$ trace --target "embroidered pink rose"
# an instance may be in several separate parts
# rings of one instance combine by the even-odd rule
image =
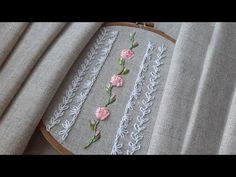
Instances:
[[[104,107],[98,107],[96,111],[96,115],[97,119],[102,120],[103,120],[107,119],[110,114],[108,108]]]
[[[121,53],[121,58],[126,59],[124,60],[129,60],[133,58],[134,56],[134,52],[132,50],[128,49],[123,49]]]
[[[120,87],[123,86],[123,80],[122,76],[118,75],[113,75],[111,78],[110,82],[112,86]]]

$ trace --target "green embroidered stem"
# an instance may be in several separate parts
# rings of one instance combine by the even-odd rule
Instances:
[[[90,122],[90,128],[93,132],[94,134],[87,145],[83,147],[85,148],[83,149],[88,149],[86,148],[90,147],[90,145],[100,139],[101,135],[100,131],[98,130],[97,129],[99,123],[100,123],[99,119],[98,121],[92,120]]]
[[[132,44],[130,48],[130,50],[131,50],[139,45],[135,40],[134,38],[136,34],[137,33],[131,33],[129,37],[130,37],[130,42],[131,40]]]
[[[90,142],[83,148],[86,149],[92,145],[92,143],[93,143],[100,139],[101,137],[100,133],[99,136],[95,136],[95,135],[91,138]]]
[[[113,86],[109,86],[109,88],[106,87],[106,90],[108,94],[108,101],[105,106],[106,107],[114,102],[116,99],[115,97],[112,97],[112,92]]]
[[[121,71],[117,74],[120,75],[121,75],[125,68],[125,60],[121,58],[119,59],[119,63],[122,67]]]

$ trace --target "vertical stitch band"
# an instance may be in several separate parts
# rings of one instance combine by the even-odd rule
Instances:
[[[71,85],[69,85],[61,102],[58,106],[58,109],[54,111],[53,115],[50,119],[50,121],[46,126],[46,130],[49,131],[56,125],[60,123],[62,117],[67,109],[69,109],[70,106],[69,105],[73,100],[76,91],[77,91],[80,84],[82,80],[83,80],[93,61],[94,60],[98,50],[101,48],[103,43],[102,42],[107,34],[109,32],[105,29],[107,28],[102,28],[99,33],[97,38],[93,44],[89,51],[86,55],[86,57],[75,75],[71,83]]]
[[[119,127],[116,134],[113,145],[112,149],[111,154],[115,155],[116,154],[122,154],[122,150],[123,144],[121,143],[119,143],[119,141],[121,137],[124,138],[124,137],[128,132],[127,128],[130,121],[130,110],[132,110],[136,103],[136,101],[139,97],[141,94],[141,92],[145,76],[144,78],[145,71],[146,73],[148,69],[148,65],[147,60],[151,60],[151,56],[154,48],[154,44],[153,44],[150,42],[149,42],[147,47],[146,52],[144,56],[141,64],[139,70],[134,86],[134,87],[125,108],[124,114],[120,122]]]
[[[144,137],[144,136],[141,132],[145,130],[146,126],[145,125],[150,119],[146,116],[151,112],[151,108],[153,104],[152,102],[155,98],[154,92],[155,93],[156,93],[158,84],[159,84],[160,72],[160,66],[165,63],[163,63],[162,60],[165,56],[164,54],[166,50],[166,49],[163,44],[162,46],[158,47],[157,60],[156,58],[155,63],[153,66],[154,72],[150,72],[150,76],[149,83],[147,86],[148,91],[145,94],[145,99],[144,97],[142,101],[142,105],[140,108],[140,113],[137,117],[136,123],[134,123],[133,130],[130,135],[131,139],[128,144],[129,145],[129,149],[127,150],[127,154],[130,155],[134,154],[137,151],[141,149],[141,145],[140,142]]]
[[[59,140],[61,144],[67,137],[78,116],[85,101],[95,81],[111,50],[113,44],[117,37],[118,33],[118,31],[111,31],[102,37],[99,37],[98,45],[102,45],[102,49],[101,47],[97,52],[98,58],[95,60],[97,61],[94,67],[92,68],[91,73],[88,80],[87,79],[82,87],[82,90],[80,94],[77,98],[77,105],[73,107],[70,111],[70,113],[69,118],[65,120],[65,122],[61,124],[62,128],[63,129],[58,132],[58,135],[62,138]]]

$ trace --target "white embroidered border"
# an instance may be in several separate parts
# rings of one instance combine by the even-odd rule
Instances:
[[[50,119],[50,121],[46,126],[47,131],[49,131],[56,125],[60,123],[60,118],[64,115],[65,111],[69,108],[69,103],[71,103],[79,86],[81,82],[84,78],[92,63],[92,61],[97,57],[95,57],[99,50],[104,49],[102,48],[107,48],[112,45],[118,33],[117,31],[107,31],[105,27],[100,30],[100,31],[97,38],[87,54],[86,57],[75,75],[73,81],[72,79],[71,85],[69,85],[67,90],[66,90],[61,103],[59,103],[58,108],[58,110],[55,110],[53,115]],[[110,40],[106,41],[108,39],[106,38],[111,38]],[[105,43],[107,45],[104,47]]]
[[[137,116],[137,120],[133,127],[134,131],[130,133],[131,139],[131,141],[127,144],[129,145],[129,149],[127,150],[127,154],[130,155],[134,154],[136,151],[140,150],[141,146],[141,144],[139,142],[143,139],[144,135],[140,133],[146,128],[145,123],[147,123],[150,119],[147,117],[146,117],[151,111],[151,107],[153,104],[152,100],[153,101],[155,97],[154,93],[156,92],[158,87],[160,75],[160,66],[165,63],[163,63],[162,60],[165,56],[164,54],[166,50],[166,49],[163,44],[162,46],[158,47],[158,51],[157,58],[155,61],[155,63],[153,66],[154,72],[150,72],[150,76],[149,83],[147,86],[148,91],[145,94],[145,99],[144,97],[142,101],[142,105],[140,108],[140,115]]]
[[[130,121],[130,117],[129,111],[132,110],[135,105],[136,101],[139,97],[141,94],[141,92],[144,80],[144,73],[147,72],[148,68],[148,63],[146,63],[146,61],[151,59],[152,51],[153,53],[154,45],[150,42],[149,42],[147,47],[146,52],[143,58],[142,62],[140,66],[139,72],[136,79],[134,86],[134,87],[130,96],[127,104],[125,108],[124,114],[119,125],[119,127],[117,131],[116,137],[115,137],[112,149],[111,154],[122,154],[122,150],[120,149],[124,146],[123,145],[122,143],[119,143],[120,137],[124,138],[125,134],[129,133],[128,132],[127,128]]]
[[[91,76],[90,74],[88,81],[87,79],[82,87],[82,89],[83,89],[80,94],[77,98],[77,105],[73,107],[70,111],[70,115],[68,119],[63,123],[61,124],[62,126],[62,130],[59,131],[58,134],[61,138],[60,143],[62,143],[67,137],[78,116],[85,101],[96,79],[110,52],[113,44],[118,34],[118,31],[113,31],[112,30],[111,35],[106,36],[104,39],[100,40],[100,43],[106,46],[100,51],[99,56],[96,60],[97,62],[91,71]]]

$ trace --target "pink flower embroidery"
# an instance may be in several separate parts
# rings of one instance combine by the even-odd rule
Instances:
[[[123,86],[123,80],[122,76],[118,75],[113,75],[111,78],[110,82],[112,86],[120,87]]]
[[[129,73],[129,69],[125,67],[126,60],[129,60],[133,58],[134,56],[134,52],[132,49],[136,48],[139,44],[135,41],[135,34],[137,33],[131,33],[130,36],[131,45],[129,49],[123,49],[121,52],[119,59],[119,65],[122,67],[119,73],[113,75],[111,78],[110,83],[105,86],[105,89],[108,95],[108,100],[104,107],[97,107],[95,115],[98,120],[91,120],[90,123],[90,128],[93,133],[93,135],[87,145],[83,148],[86,149],[92,144],[97,141],[101,138],[101,132],[98,128],[98,126],[99,122],[104,120],[108,118],[110,114],[110,112],[108,108],[107,109],[108,106],[116,101],[116,96],[117,95],[113,94],[112,89],[115,87],[122,87],[123,85],[123,76]]]
[[[121,53],[121,58],[126,59],[124,60],[129,60],[133,58],[134,56],[134,52],[132,50],[128,49],[123,49]]]
[[[96,111],[96,115],[97,119],[102,120],[103,120],[107,119],[110,114],[108,108],[104,107],[98,107]]]

